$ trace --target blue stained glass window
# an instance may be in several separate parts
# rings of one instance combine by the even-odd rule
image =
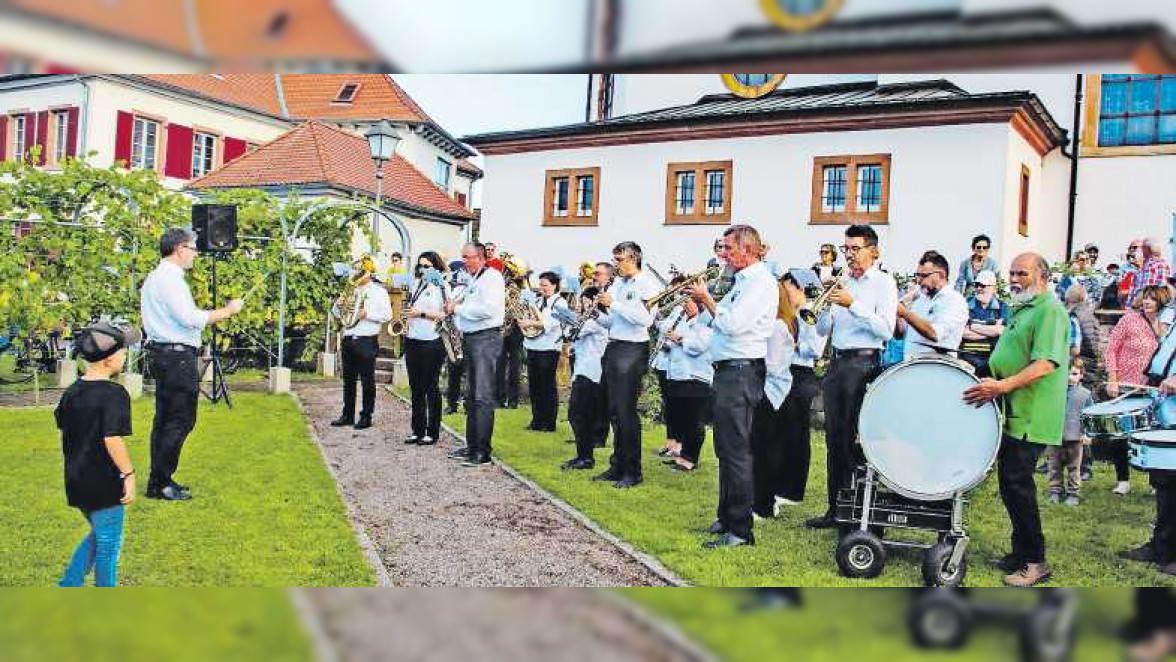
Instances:
[[[1160,120],[1159,137],[1159,142],[1165,144],[1171,144],[1176,143],[1176,114],[1162,116]]]
[[[1176,112],[1176,76],[1165,76],[1161,84],[1160,103],[1160,108],[1162,112]]]
[[[1176,115],[1176,75],[1111,74],[1102,76],[1102,95],[1100,103],[1099,146],[1143,146],[1161,144],[1176,144],[1176,129],[1173,125]]]
[[[1104,83],[1102,93],[1101,110],[1104,115],[1113,114],[1117,115],[1127,112],[1127,103],[1128,83],[1123,83]]]
[[[1105,119],[1100,122],[1099,141],[1099,145],[1104,146],[1120,146],[1124,144],[1126,128],[1126,119]]]
[[[1131,88],[1129,110],[1130,113],[1148,113],[1155,112],[1157,108],[1158,80],[1144,80],[1134,81],[1130,83]]]
[[[1138,116],[1127,119],[1126,144],[1131,145],[1150,145],[1156,143],[1157,131],[1157,125],[1156,118],[1152,116]]]

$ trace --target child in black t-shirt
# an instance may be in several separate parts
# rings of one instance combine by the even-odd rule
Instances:
[[[135,492],[134,472],[123,437],[131,434],[131,412],[129,396],[123,387],[110,378],[120,372],[126,360],[126,348],[141,341],[141,335],[132,328],[99,323],[82,330],[75,338],[75,352],[89,363],[85,375],[65,391],[55,412],[57,427],[61,430],[66,494],[69,505],[78,508],[90,524],[91,530],[76,549],[59,586],[82,587],[86,576],[93,567],[96,587],[112,587],[116,585],[116,574],[123,533],[124,506],[133,500]]]

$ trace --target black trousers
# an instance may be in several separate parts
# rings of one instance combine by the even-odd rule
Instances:
[[[446,398],[449,408],[456,409],[457,403],[461,400],[462,382],[465,371],[465,361],[464,360],[447,364],[447,381]]]
[[[1111,458],[1115,471],[1117,481],[1125,482],[1130,480],[1129,452],[1129,445],[1127,439],[1113,439],[1109,441]]]
[[[1157,630],[1176,627],[1176,590],[1165,588],[1137,588],[1135,598],[1136,607],[1135,622],[1143,636],[1149,636]]]
[[[155,413],[150,442],[151,464],[147,489],[154,492],[162,489],[173,482],[173,475],[177,470],[182,449],[187,437],[194,428],[197,418],[197,409],[199,394],[199,373],[196,349],[179,350],[168,347],[162,347],[149,350],[150,367],[155,380]]]
[[[780,433],[783,438],[783,449],[779,482],[775,486],[775,494],[783,498],[798,502],[803,501],[806,491],[811,459],[811,415],[812,405],[819,388],[818,380],[813,369],[805,366],[792,366],[791,371],[793,380],[791,388],[782,406],[781,426]]]
[[[518,404],[520,397],[520,375],[524,352],[523,345],[524,337],[516,325],[512,324],[511,328],[503,338],[502,347],[495,366],[495,395],[498,403]]]
[[[681,441],[674,427],[675,423],[669,413],[670,404],[669,399],[669,394],[670,386],[666,370],[654,370],[659,388],[659,392],[661,397],[662,416],[666,432],[666,438],[669,440]]]
[[[753,512],[762,517],[771,517],[774,511],[775,497],[783,480],[784,467],[783,462],[785,445],[784,430],[784,421],[785,413],[783,403],[779,410],[774,409],[766,396],[760,400],[755,410],[751,438],[754,486],[753,497]]]
[[[570,424],[576,441],[577,459],[594,460],[594,448],[603,444],[608,434],[608,407],[603,385],[581,375],[576,377],[572,384],[568,407]]]
[[[1163,563],[1176,562],[1176,471],[1152,471],[1150,477],[1150,482],[1156,491],[1157,518],[1151,546]]]
[[[667,426],[675,431],[673,437],[682,444],[681,457],[695,465],[699,464],[701,451],[705,440],[705,423],[708,418],[711,401],[711,385],[698,381],[667,381],[666,412]]]
[[[445,361],[446,354],[441,339],[425,341],[405,338],[405,360],[412,400],[411,428],[413,436],[419,438],[427,436],[435,440],[439,438],[441,418],[442,402],[439,384],[440,371]]]
[[[825,424],[828,468],[827,491],[829,514],[835,510],[838,491],[850,485],[854,468],[865,461],[857,441],[859,415],[868,382],[878,373],[879,361],[877,357],[850,355],[833,359],[824,381]]]
[[[374,413],[375,397],[375,365],[378,348],[378,341],[376,336],[365,336],[361,337],[344,337],[342,348],[342,367],[344,387],[343,392],[343,418],[355,418],[356,382],[362,383],[362,400],[360,417],[369,417]]]
[[[602,361],[610,421],[613,427],[614,451],[610,459],[611,472],[619,478],[630,478],[637,479],[643,476],[641,462],[641,425],[637,407],[641,391],[643,378],[647,370],[649,344],[614,340],[608,343]]]
[[[1007,436],[1002,438],[997,467],[1000,493],[1010,519],[1012,554],[1023,563],[1044,563],[1046,558],[1046,547],[1037,499],[1035,480],[1035,468],[1043,446]]]
[[[716,364],[714,379],[714,434],[715,450],[719,465],[719,496],[717,519],[724,530],[746,540],[753,539],[752,505],[754,488],[753,458],[751,440],[755,411],[764,394],[765,368],[762,360],[751,364],[736,366]]]
[[[556,376],[560,355],[560,351],[527,351],[528,381],[532,412],[531,426],[541,430],[555,430],[558,413],[558,394]]]
[[[494,390],[495,367],[502,352],[503,342],[499,326],[486,330],[463,335],[463,350],[467,373],[466,415],[466,437],[470,455],[489,456],[492,451],[491,443],[495,419],[496,400]]]

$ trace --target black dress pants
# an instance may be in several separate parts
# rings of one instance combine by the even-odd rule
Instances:
[[[675,432],[675,438],[682,446],[680,457],[695,465],[699,464],[701,451],[705,439],[705,423],[708,418],[711,401],[711,385],[700,381],[680,381],[668,380],[667,385],[667,423]]]
[[[147,490],[156,492],[171,484],[179,463],[181,452],[187,437],[195,427],[199,394],[199,374],[196,348],[178,349],[173,345],[149,349],[150,368],[155,380],[155,413],[150,442],[151,466]]]
[[[447,379],[446,398],[449,409],[456,409],[458,402],[462,400],[462,383],[465,371],[465,362],[464,359],[455,363],[447,363]]]
[[[576,441],[577,459],[594,460],[594,448],[603,445],[608,433],[608,408],[603,385],[581,375],[574,379],[568,404],[569,420]]]
[[[344,388],[343,393],[343,417],[348,419],[355,418],[356,382],[362,383],[362,402],[360,414],[361,418],[367,418],[373,416],[375,401],[375,366],[378,349],[378,341],[376,336],[343,337],[342,354]]]
[[[467,372],[466,419],[466,436],[469,453],[473,458],[489,457],[492,451],[491,443],[495,420],[495,367],[502,352],[503,342],[499,326],[490,329],[463,335],[463,350]]]
[[[1010,519],[1011,527],[1011,552],[1022,563],[1044,563],[1046,558],[1046,547],[1038,505],[1035,478],[1036,464],[1041,452],[1040,445],[1006,436],[1002,438],[997,467],[1000,493]]]
[[[427,436],[434,440],[438,439],[440,430],[442,402],[439,384],[440,371],[446,356],[442,341],[438,339],[427,341],[405,338],[405,359],[412,400],[411,430],[414,437],[420,438]]]
[[[717,518],[723,530],[746,540],[753,540],[752,506],[754,487],[753,459],[751,445],[751,435],[756,408],[763,397],[766,370],[763,360],[733,365],[716,362],[714,378],[714,434],[715,450],[719,465],[719,500],[717,510]]]
[[[868,383],[877,373],[879,366],[879,355],[867,356],[853,354],[836,358],[832,361],[824,381],[825,422],[828,472],[827,484],[828,514],[835,511],[838,491],[850,485],[855,467],[865,463],[858,441],[858,418]]]
[[[1151,545],[1158,557],[1163,563],[1176,562],[1176,471],[1152,471],[1150,477],[1150,482],[1156,491],[1157,518]]]
[[[512,324],[511,328],[503,338],[502,348],[495,366],[495,396],[499,404],[506,404],[517,405],[520,398],[520,374],[524,350],[523,345],[524,337],[516,325]]]
[[[797,502],[803,501],[806,491],[811,459],[811,416],[812,404],[819,387],[817,378],[813,369],[806,366],[792,366],[791,371],[793,379],[791,388],[782,406],[781,428],[780,432],[783,438],[783,453],[781,461],[780,481],[775,487],[775,495]]]
[[[783,403],[779,410],[774,409],[766,396],[760,400],[755,410],[752,429],[751,442],[753,461],[754,490],[753,495],[753,512],[762,517],[771,517],[774,513],[775,496],[783,480],[784,468],[783,464],[785,441],[783,433],[785,413]]]
[[[536,429],[554,431],[558,414],[558,390],[556,376],[560,355],[560,351],[527,351],[528,381],[532,412],[531,426]]]
[[[602,361],[607,393],[609,417],[613,427],[614,451],[610,459],[610,471],[619,479],[639,479],[643,476],[641,462],[641,426],[637,405],[641,392],[643,378],[647,370],[649,346],[646,342],[631,342],[612,340],[607,346]]]

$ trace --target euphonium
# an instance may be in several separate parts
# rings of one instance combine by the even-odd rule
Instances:
[[[820,316],[832,305],[831,296],[834,291],[844,286],[846,278],[845,274],[839,277],[814,300],[809,307],[798,310],[798,316],[802,321],[811,326],[815,326]]]

